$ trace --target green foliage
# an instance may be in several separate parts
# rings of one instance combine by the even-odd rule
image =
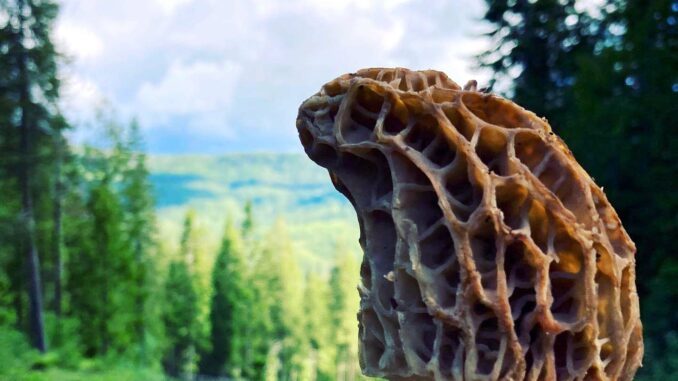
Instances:
[[[193,213],[189,212],[186,217],[181,238],[181,256],[170,263],[167,277],[165,283],[165,290],[164,297],[165,303],[162,318],[167,345],[163,357],[163,367],[169,375],[176,377],[188,372],[192,372],[195,364],[196,345],[198,334],[198,297],[195,287],[195,281],[190,269],[194,261],[193,239],[191,238],[193,230]]]
[[[54,1],[7,0],[0,3],[0,120],[0,184],[3,190],[3,205],[0,209],[0,227],[4,228],[0,234],[0,241],[12,243],[0,249],[0,262],[6,262],[15,270],[28,270],[13,272],[9,278],[11,297],[14,303],[17,322],[29,335],[34,346],[44,351],[46,346],[43,322],[43,288],[50,290],[54,282],[48,282],[49,287],[44,287],[41,277],[45,262],[51,266],[51,260],[43,261],[39,254],[52,245],[54,239],[51,235],[54,212],[54,178],[52,174],[59,160],[57,153],[63,151],[65,143],[60,137],[67,124],[59,112],[58,104],[60,88],[59,74],[57,70],[59,58],[51,37],[52,27],[57,15],[58,7]],[[24,298],[29,301],[27,309]]]
[[[165,329],[165,334],[168,345],[162,362],[167,373],[173,376],[178,376],[185,372],[190,371],[192,366],[196,331],[197,307],[197,298],[190,273],[187,264],[182,261],[175,261],[170,264],[165,287],[165,310],[162,317]]]
[[[358,282],[359,266],[353,255],[340,251],[337,256],[336,262],[332,270],[330,279],[331,301],[329,306],[331,315],[332,339],[331,345],[336,349],[335,359],[337,380],[349,380],[360,374],[358,366],[358,351],[356,339],[358,335],[357,313],[359,302],[359,298],[356,289]]]
[[[102,134],[95,143],[72,150],[63,134],[69,123],[59,114],[58,57],[50,36],[58,9],[53,1],[0,0],[0,124],[8,128],[0,128],[0,249],[0,380],[164,380],[161,368],[172,377],[192,377],[195,372],[238,379],[335,380],[338,373],[336,343],[341,342],[341,368],[346,376],[347,362],[355,360],[355,333],[349,326],[330,327],[334,313],[350,316],[355,329],[355,283],[338,293],[331,292],[326,274],[335,240],[356,248],[357,227],[350,205],[330,187],[324,172],[299,155],[264,154],[193,160],[161,157],[146,158],[137,121],[122,124],[111,109],[98,110],[94,125]],[[43,309],[28,310],[27,280],[34,280],[34,291],[45,290],[45,326],[50,349],[44,356],[31,349],[26,338],[37,331],[30,324]],[[156,193],[164,214],[156,220],[152,182],[163,173],[171,180],[179,177],[189,197],[203,195],[205,203],[173,200],[174,194]],[[235,213],[240,230],[227,223],[220,249],[216,251],[222,215]],[[26,253],[37,252],[42,269],[27,273]],[[292,222],[288,227],[280,220],[266,217],[281,214]],[[30,214],[22,203],[27,193],[32,200]],[[332,296],[346,301],[329,309]],[[199,210],[185,215],[185,202]],[[311,267],[320,273],[305,276]]]
[[[223,231],[221,225],[213,221],[223,221],[223,216],[230,215],[245,228],[250,214],[259,233],[271,228],[277,217],[284,218],[290,238],[295,244],[295,253],[304,271],[319,268],[326,272],[331,264],[335,246],[341,245],[355,252],[360,250],[356,237],[360,234],[355,213],[349,202],[335,190],[327,179],[327,172],[300,154],[252,153],[248,154],[229,154],[217,156],[195,155],[149,155],[148,164],[154,186],[158,209],[159,232],[161,236],[176,236],[180,234],[186,208],[195,210],[198,223],[206,228],[200,239],[212,252],[217,252]],[[245,240],[259,239],[251,234],[244,232]],[[252,206],[250,213],[242,207],[249,201]]]
[[[601,10],[602,14],[596,18],[587,12],[580,11],[575,0],[542,0],[537,2],[525,0],[486,0],[488,7],[484,17],[494,28],[486,35],[492,43],[492,48],[479,56],[480,65],[492,69],[493,75],[490,86],[497,84],[501,87],[510,86],[509,93],[514,101],[539,115],[545,115],[551,120],[571,106],[574,96],[572,89],[578,72],[577,57],[591,55],[596,43],[605,33],[605,8]]]
[[[305,359],[308,355],[307,342],[305,338],[304,324],[305,316],[303,312],[303,275],[294,255],[292,245],[288,238],[285,226],[282,221],[277,221],[270,234],[268,251],[270,250],[277,262],[274,289],[268,291],[274,293],[278,291],[277,299],[273,306],[274,337],[282,343],[280,354],[280,361],[282,365],[279,372],[278,379],[285,380],[292,380],[297,379],[303,370]]]
[[[253,229],[254,225],[254,220],[251,200],[249,200],[245,203],[244,212],[244,217],[241,228],[243,237],[249,237]]]
[[[25,336],[21,333],[15,330],[0,326],[0,380],[17,380],[29,371],[33,363],[37,359],[39,355],[37,351],[33,351],[28,343]]]
[[[144,155],[139,150],[141,142],[135,122],[125,125],[116,121],[113,115],[101,113],[98,120],[101,128],[106,132],[106,149],[86,147],[79,159],[80,165],[72,176],[76,178],[75,185],[65,198],[64,246],[69,254],[66,291],[69,297],[68,313],[82,323],[81,329],[84,354],[91,357],[108,354],[111,349],[116,353],[135,353],[134,357],[144,362],[149,360],[146,345],[152,326],[157,324],[157,315],[148,309],[151,281],[148,275],[152,262],[154,215]]]
[[[675,132],[675,106],[678,102],[675,22],[675,0],[637,1],[607,0],[591,12],[572,1],[532,1],[487,0],[488,8],[485,18],[494,27],[490,35],[493,42],[492,51],[480,57],[480,62],[493,70],[497,79],[513,81],[508,93],[520,105],[547,117],[554,129],[562,136],[585,169],[602,185],[637,247],[637,283],[643,321],[652,323],[644,325],[644,337],[647,349],[646,360],[638,375],[639,379],[675,379],[675,354],[670,349],[678,332],[678,316],[667,307],[678,303],[678,288],[673,287],[678,261],[675,257],[673,238],[678,232],[676,181],[678,177],[678,140],[672,138]]]
[[[130,290],[135,312],[131,322],[134,332],[141,341],[141,360],[147,360],[146,345],[148,325],[153,324],[147,302],[152,291],[149,277],[152,267],[151,252],[154,245],[153,239],[155,223],[154,206],[151,185],[148,178],[149,174],[146,165],[146,157],[142,150],[142,141],[138,124],[134,120],[130,125],[126,149],[129,153],[129,160],[123,173],[121,196],[122,206],[126,212],[123,217],[125,224],[125,236],[128,242],[126,243],[132,253],[134,265],[131,269],[132,286]]]
[[[308,375],[303,378],[312,380],[316,377],[318,381],[325,381],[334,380],[336,372],[334,365],[336,349],[333,345],[333,327],[329,323],[333,321],[330,310],[331,290],[327,280],[312,272],[307,275],[304,293],[304,314],[306,318],[305,332],[307,333],[309,350],[307,370]]]
[[[256,249],[253,273],[254,297],[257,302],[253,312],[261,314],[251,331],[265,333],[255,349],[253,366],[258,370],[256,374],[257,379],[276,377],[280,379],[287,379],[300,374],[301,362],[298,355],[303,343],[300,331],[304,328],[298,324],[303,319],[301,305],[302,280],[300,270],[291,255],[291,244],[288,239],[284,222],[278,220],[267,236],[262,246]]]
[[[68,369],[78,369],[83,361],[83,351],[82,340],[79,321],[72,317],[58,317],[52,313],[48,313],[45,317],[45,325],[51,348],[50,352],[52,365]]]
[[[246,269],[238,234],[229,220],[226,226],[221,248],[213,268],[212,277],[212,295],[209,316],[211,330],[210,335],[210,351],[201,360],[200,373],[213,376],[228,375],[237,377],[244,360],[245,349],[247,344],[247,338],[242,336],[243,330],[247,326],[246,309],[249,303],[249,291],[245,282]]]

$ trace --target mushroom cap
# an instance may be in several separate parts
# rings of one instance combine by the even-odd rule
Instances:
[[[358,312],[361,368],[366,375],[395,379],[438,380],[632,380],[643,355],[642,329],[635,283],[635,247],[603,192],[577,162],[563,141],[554,134],[546,120],[499,96],[478,92],[474,80],[462,88],[439,71],[375,68],[341,76],[329,82],[301,105],[296,125],[307,156],[328,170],[334,186],[353,203],[361,229],[360,243],[364,252],[359,289],[361,304]]]

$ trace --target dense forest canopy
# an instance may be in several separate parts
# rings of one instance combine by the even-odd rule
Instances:
[[[99,110],[94,126],[104,138],[95,145],[74,144],[66,137],[74,128],[60,110],[62,70],[66,61],[54,45],[54,23],[59,11],[57,2],[49,0],[0,0],[0,379],[150,379],[208,377],[215,379],[278,380],[354,380],[361,377],[357,359],[358,253],[342,244],[318,246],[331,265],[325,267],[300,263],[300,250],[284,220],[265,224],[256,205],[243,200],[218,221],[209,215],[222,237],[216,248],[205,246],[199,212],[181,209],[183,225],[173,234],[161,229],[141,127],[135,120],[125,120],[109,109]],[[678,3],[671,0],[630,1],[606,0],[592,8],[573,0],[487,0],[485,20],[492,49],[478,57],[478,64],[494,74],[490,86],[547,119],[605,191],[637,245],[638,281],[646,346],[646,362],[637,379],[666,380],[678,377],[678,316],[673,307],[678,301],[678,263],[672,242],[678,233],[677,139],[673,138],[678,90],[676,31]]]
[[[573,0],[489,0],[485,18],[494,28],[488,33],[493,49],[479,57],[480,64],[494,72],[494,83],[510,83],[506,94],[522,106],[546,118],[568,145],[582,165],[604,189],[637,247],[637,278],[646,347],[646,361],[637,378],[661,380],[675,378],[678,371],[674,353],[678,347],[678,314],[669,310],[678,300],[678,289],[674,280],[678,275],[678,262],[672,241],[678,232],[678,196],[675,191],[678,184],[678,140],[674,138],[678,100],[678,35],[677,31],[678,3],[670,0],[631,1],[607,0],[592,10]]]

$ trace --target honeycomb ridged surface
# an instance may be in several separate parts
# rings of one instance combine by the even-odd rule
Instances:
[[[301,105],[296,125],[307,156],[329,171],[334,186],[352,202],[358,217],[364,254],[361,270],[359,328],[361,366],[365,375],[404,380],[632,380],[643,354],[642,332],[635,282],[635,247],[603,192],[584,171],[545,120],[501,97],[461,88],[442,72],[399,69],[366,69],[334,79]]]

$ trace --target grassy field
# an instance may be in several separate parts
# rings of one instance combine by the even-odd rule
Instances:
[[[122,367],[112,369],[87,371],[81,370],[70,370],[53,368],[43,371],[33,371],[7,376],[0,375],[0,381],[51,381],[55,380],[64,381],[161,381],[170,380],[159,370],[155,370],[143,369],[131,367],[128,368]]]

